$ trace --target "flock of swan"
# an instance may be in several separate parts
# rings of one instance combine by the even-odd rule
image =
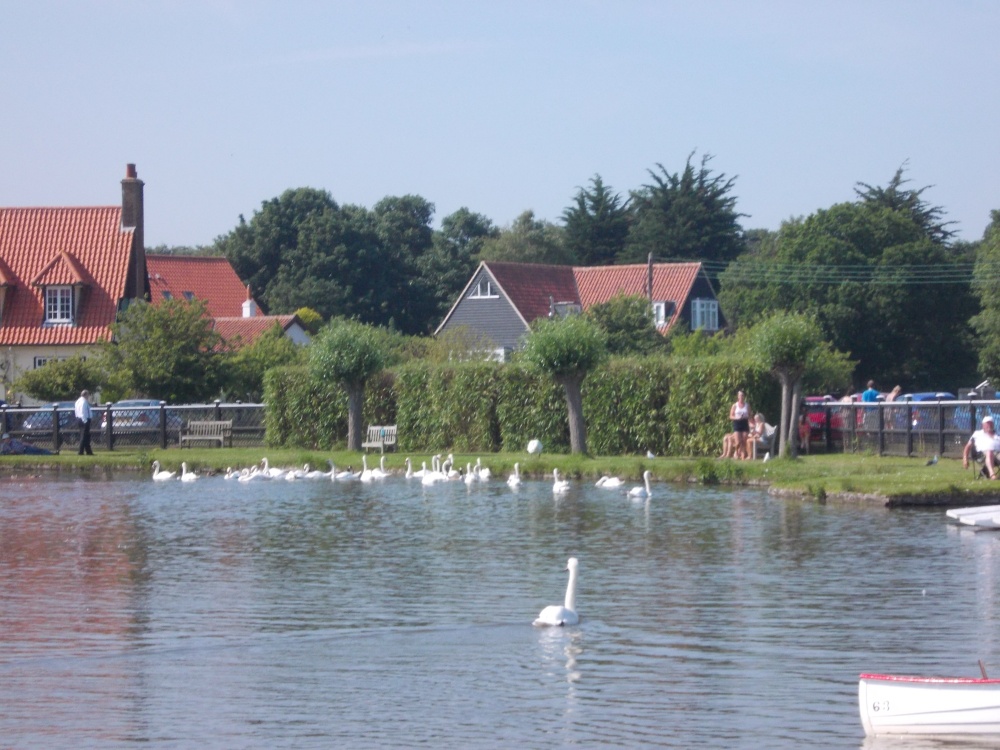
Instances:
[[[265,456],[258,465],[238,470],[227,469],[224,479],[245,482],[282,479],[287,481],[324,479],[336,482],[349,482],[356,481],[367,483],[384,480],[393,474],[385,465],[386,456],[382,456],[379,465],[373,468],[368,468],[367,457],[362,455],[362,471],[354,472],[351,467],[339,471],[331,460],[327,461],[329,471],[312,469],[307,462],[301,469],[272,467]],[[450,453],[442,462],[442,456],[438,454],[431,457],[431,468],[423,461],[420,470],[413,470],[411,458],[405,458],[405,479],[419,479],[422,485],[429,486],[442,482],[463,481],[470,486],[478,482],[490,481],[493,473],[477,459],[475,464],[467,463],[464,471],[454,467],[454,456]],[[168,481],[178,479],[183,482],[192,482],[199,479],[199,474],[189,470],[186,462],[182,462],[180,475],[173,471],[163,470],[158,460],[152,463],[152,480],[157,481]],[[652,497],[651,480],[652,474],[648,470],[643,473],[643,485],[634,487],[627,491],[627,496],[633,499],[647,499]],[[554,467],[552,490],[554,495],[562,495],[569,492],[572,486],[569,480],[564,479],[558,469]],[[603,476],[594,485],[602,489],[620,490],[626,484],[619,477]],[[519,463],[515,463],[513,472],[505,481],[514,490],[522,485]]]

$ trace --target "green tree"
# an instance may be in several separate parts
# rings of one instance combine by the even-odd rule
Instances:
[[[581,391],[583,382],[587,375],[606,358],[607,350],[603,331],[592,321],[583,315],[571,315],[564,318],[544,319],[535,322],[527,338],[522,354],[528,363],[549,375],[564,388],[567,402],[571,453],[586,453],[586,428],[583,412]]]
[[[751,356],[778,379],[781,386],[781,413],[779,425],[779,455],[796,457],[798,440],[790,438],[796,434],[797,406],[801,401],[803,380],[809,372],[819,379],[835,377],[838,367],[843,378],[851,370],[846,355],[834,351],[823,339],[821,329],[815,321],[803,315],[777,312],[753,327],[747,334],[748,348]]]
[[[604,331],[609,354],[616,355],[667,353],[667,339],[656,330],[650,301],[640,296],[631,296],[621,293],[614,296],[607,302],[594,305],[587,310],[586,315]]]
[[[623,252],[629,231],[630,215],[627,202],[605,185],[600,175],[595,175],[590,182],[590,189],[579,188],[572,205],[563,212],[565,246],[576,258],[578,263],[587,266],[612,264]]]
[[[20,391],[42,401],[57,401],[75,398],[84,389],[97,391],[102,381],[102,373],[94,360],[78,355],[64,360],[52,360],[41,367],[25,372],[13,385],[13,390]]]
[[[310,346],[310,366],[314,377],[320,382],[336,382],[345,389],[348,399],[348,450],[361,451],[362,433],[362,413],[365,385],[368,378],[382,370],[386,365],[385,351],[386,347],[385,335],[374,327],[343,319],[336,319],[329,322],[320,332]]]
[[[563,265],[574,265],[577,259],[565,245],[561,228],[547,221],[536,219],[533,211],[529,210],[524,212],[508,227],[501,230],[498,236],[489,238],[484,241],[477,261],[498,261]]]
[[[307,307],[299,307],[294,313],[302,323],[306,331],[311,335],[316,335],[323,324],[323,317],[314,309]]]
[[[661,164],[657,164],[659,172],[648,170],[653,182],[632,193],[631,201],[633,220],[624,252],[619,257],[619,262],[644,262],[651,253],[654,257],[728,262],[736,258],[744,248],[739,220],[743,215],[736,211],[736,198],[731,194],[736,177],[726,179],[725,174],[713,174],[708,165],[711,155],[703,155],[699,169],[691,163],[692,153],[681,173],[670,173]]]
[[[904,163],[896,172],[886,187],[874,186],[859,182],[854,191],[862,203],[887,208],[892,211],[908,215],[914,223],[921,228],[924,236],[938,244],[945,245],[954,237],[954,231],[947,228],[955,222],[943,220],[944,211],[941,207],[928,204],[921,196],[931,185],[915,190],[903,189],[904,185],[909,182],[904,176],[906,168]]]
[[[933,384],[961,381],[971,377],[975,358],[968,321],[976,307],[969,280],[960,267],[966,255],[942,244],[914,216],[908,205],[897,210],[877,200],[863,200],[823,209],[806,218],[785,222],[776,238],[731,264],[721,275],[719,299],[730,323],[738,327],[746,321],[758,321],[774,310],[812,314],[836,349],[849,352],[859,362],[861,382],[871,377],[909,387],[941,387]]]
[[[487,217],[463,207],[443,219],[440,230],[435,233],[431,249],[424,253],[417,261],[420,275],[428,282],[435,312],[435,327],[451,307],[477,266],[477,259],[486,240],[499,237],[500,232]]]
[[[994,383],[1000,383],[1000,297],[997,293],[997,283],[1000,278],[1000,211],[994,209],[991,213],[991,223],[986,230],[977,254],[974,276],[974,289],[980,304],[980,312],[972,318],[971,322],[976,334],[979,372]]]
[[[272,368],[285,365],[305,364],[307,356],[305,347],[295,344],[284,332],[280,324],[276,322],[272,327],[263,333],[252,343],[237,348],[228,355],[224,366],[225,388],[228,397],[249,402],[258,402],[263,398],[265,373]]]
[[[128,395],[155,398],[174,403],[206,401],[217,395],[220,382],[220,355],[217,350],[221,341],[208,314],[206,302],[199,300],[191,301],[172,299],[155,306],[145,302],[132,303],[112,326],[112,341],[100,344],[100,365],[105,373],[106,383],[111,389]]]

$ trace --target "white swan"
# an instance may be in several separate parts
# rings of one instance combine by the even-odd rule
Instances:
[[[561,480],[559,477],[559,470],[554,467],[553,472],[554,479],[553,486],[553,494],[562,494],[568,492],[570,488],[570,484],[568,480]]]
[[[522,482],[519,471],[519,463],[514,463],[514,473],[508,477],[507,482],[508,486],[515,488],[520,486]]]
[[[652,497],[650,481],[652,475],[650,470],[646,470],[643,474],[644,486],[637,486],[628,491],[628,497],[639,499]]]
[[[379,466],[371,470],[373,479],[382,480],[390,476],[390,472],[385,467],[386,456],[382,454]]]
[[[536,439],[533,439],[528,442],[527,447],[527,452],[532,455],[539,455],[542,451],[542,442]]]
[[[346,482],[355,481],[360,478],[360,473],[354,473],[349,465],[347,470],[337,471],[335,465],[331,462],[331,480],[333,481]]]
[[[414,476],[411,459],[406,456],[405,461],[406,468],[404,476],[407,480]]]
[[[196,481],[199,478],[197,474],[193,472],[189,472],[187,466],[186,462],[182,462],[182,472],[180,477],[181,481],[186,482]]]
[[[312,470],[309,463],[304,464],[304,478],[311,479],[319,479],[328,478],[331,476],[331,472],[325,472],[318,469]],[[332,463],[328,460],[328,464],[332,465]]]
[[[165,481],[173,479],[176,475],[176,472],[171,471],[161,470],[159,461],[154,461],[152,465],[152,479],[155,481]]]
[[[595,486],[599,488],[610,489],[620,488],[625,482],[619,477],[603,476],[596,482]]]
[[[542,610],[532,625],[539,626],[552,626],[575,625],[580,621],[575,606],[575,593],[578,575],[578,560],[574,556],[568,559],[567,567],[569,578],[563,605],[549,605]]]
[[[476,482],[477,478],[474,469],[470,463],[467,463],[467,467],[465,475],[463,476],[463,480],[467,486],[470,486]]]
[[[366,455],[362,455],[363,467],[362,471],[359,478],[361,482],[366,483],[371,482],[375,480],[375,476],[372,470],[367,467]]]
[[[421,470],[412,471],[412,477],[422,479],[428,472],[427,465],[426,461],[423,461]]]
[[[245,468],[240,471],[236,481],[244,483],[263,478],[263,475],[258,466],[255,465],[249,469]]]
[[[475,466],[477,478],[481,481],[488,481],[491,477],[491,470],[487,467],[482,466],[481,463],[480,458],[477,457],[477,461]]]
[[[269,467],[269,462],[267,457],[263,457],[261,461],[262,466],[261,473],[264,478],[269,478],[273,479],[282,478],[286,472],[282,469],[274,467],[275,468]]]

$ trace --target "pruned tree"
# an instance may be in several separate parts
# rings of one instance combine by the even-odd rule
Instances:
[[[582,384],[587,375],[606,358],[607,350],[604,333],[594,322],[582,315],[570,315],[564,318],[544,319],[535,323],[526,341],[523,356],[530,364],[553,377],[565,390],[568,412],[571,453],[586,453],[586,431],[582,403]]]

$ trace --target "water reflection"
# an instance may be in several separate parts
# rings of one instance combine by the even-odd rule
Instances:
[[[652,500],[638,501],[582,483],[556,499],[548,482],[527,482],[514,493],[501,481],[426,487],[397,478],[376,485],[203,480],[191,486],[126,478],[115,481],[49,480],[6,484],[0,520],[0,738],[15,747],[204,746],[266,747],[648,745],[678,747],[893,747],[863,740],[857,709],[857,673],[864,671],[975,675],[979,658],[999,671],[997,624],[998,536],[949,526],[941,514],[771,499],[761,491],[657,486]],[[579,627],[534,629],[529,623],[561,593],[553,575],[571,555],[580,557]]]

